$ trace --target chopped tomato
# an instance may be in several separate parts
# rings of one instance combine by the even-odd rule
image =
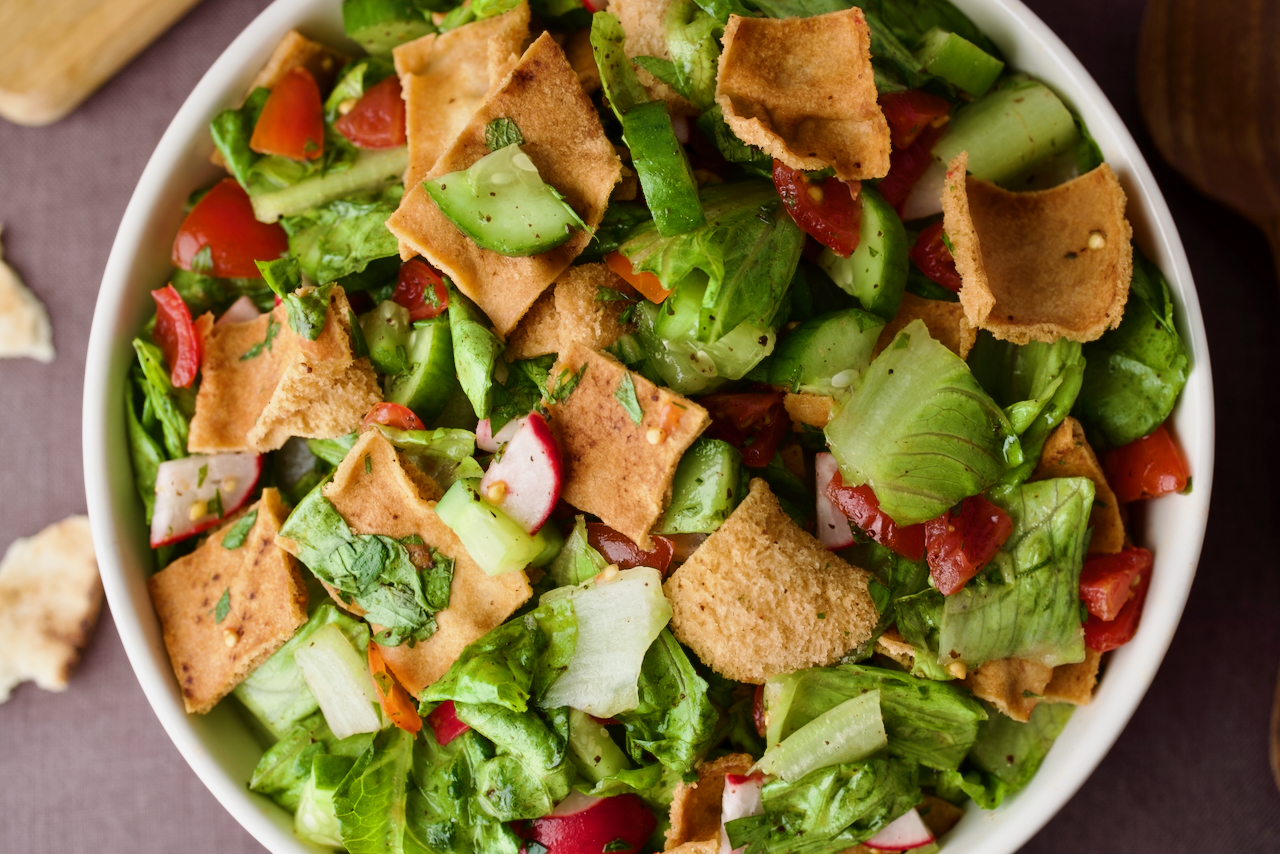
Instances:
[[[419,258],[414,258],[401,265],[397,283],[391,297],[393,301],[409,310],[411,321],[434,318],[444,312],[449,306],[448,290],[441,276],[424,261]]]
[[[442,703],[427,715],[426,719],[434,734],[437,743],[442,746],[446,745],[459,736],[470,730],[470,726],[460,720],[457,716],[454,701],[449,700]]]
[[[1085,642],[1088,647],[1099,652],[1105,652],[1123,645],[1132,639],[1137,629],[1147,594],[1151,577],[1151,567],[1140,570],[1132,595],[1113,620],[1107,621],[1091,617],[1084,625]]]
[[[1012,530],[1012,521],[1008,514],[981,496],[971,496],[939,517],[924,523],[926,552],[931,576],[937,589],[945,595],[950,595],[958,591],[990,561],[1007,540]]]
[[[712,419],[712,424],[707,428],[706,435],[732,444],[742,452],[744,464],[751,467],[763,467],[771,462],[780,444],[790,430],[791,422],[783,407],[784,392],[770,390],[761,392],[720,393],[704,396],[697,401],[706,408]]]
[[[656,535],[652,536],[653,546],[648,550],[641,549],[628,537],[603,523],[591,522],[587,524],[588,543],[603,555],[610,564],[615,564],[621,569],[625,569],[643,566],[654,568],[664,575],[670,566],[674,552],[674,547],[668,538]]]
[[[208,190],[186,217],[174,241],[171,260],[178,268],[224,278],[260,278],[260,273],[254,261],[274,261],[288,253],[288,237],[281,225],[257,222],[248,195],[233,178],[225,178]]]
[[[907,148],[920,136],[927,127],[939,125],[950,114],[951,104],[943,98],[918,90],[900,91],[879,96],[879,105],[890,127],[892,148],[898,150]]]
[[[932,148],[945,129],[929,126],[915,140],[910,146],[900,149],[895,148],[890,154],[890,171],[876,187],[888,203],[901,213],[902,206],[916,184],[928,169],[933,161]]]
[[[261,154],[277,155],[296,160],[310,160],[319,158],[324,152],[324,119],[319,86],[310,71],[303,67],[297,67],[285,74],[271,90],[256,124],[250,140],[250,149]]]
[[[1105,622],[1113,621],[1118,617],[1144,573],[1149,573],[1153,563],[1153,554],[1145,548],[1130,547],[1117,554],[1099,555],[1091,557],[1085,561],[1080,578],[1080,598],[1085,604],[1091,616]]]
[[[923,273],[936,283],[953,292],[959,293],[963,282],[955,264],[954,258],[944,239],[943,222],[940,220],[923,231],[910,251],[909,257]]]
[[[334,124],[335,129],[360,149],[374,150],[395,148],[406,144],[406,106],[402,97],[400,81],[397,74],[393,74],[368,89],[350,111],[336,120]]]
[[[368,643],[368,663],[378,699],[387,717],[394,725],[407,732],[416,734],[422,727],[422,721],[417,712],[416,704],[405,689],[397,682],[387,667],[376,643]]]
[[[887,514],[880,510],[879,502],[870,486],[865,484],[857,487],[844,486],[838,471],[827,486],[827,495],[851,521],[873,540],[881,545],[910,560],[921,560],[925,555],[925,525],[898,526]]]
[[[654,303],[661,303],[673,292],[662,287],[661,281],[657,275],[645,271],[635,272],[630,260],[620,252],[614,251],[605,256],[606,263],[612,271],[631,285],[647,299]]]
[[[757,686],[754,693],[753,708],[753,717],[755,726],[758,734],[762,737],[766,736],[767,724],[767,719],[764,704],[764,685],[762,684]]]
[[[791,217],[801,229],[841,257],[849,257],[858,247],[863,207],[859,199],[860,183],[847,184],[832,176],[816,184],[803,171],[792,168],[775,159],[773,163],[773,178],[775,186]]]
[[[1125,502],[1154,498],[1185,489],[1190,477],[1187,464],[1181,451],[1163,424],[1148,436],[1111,451],[1105,456],[1104,467],[1107,481],[1120,501]]]
[[[170,368],[172,385],[186,389],[194,381],[201,362],[201,340],[194,327],[189,308],[170,283],[163,288],[151,292],[157,311],[157,317],[152,337],[161,350]]]
[[[413,411],[402,405],[389,402],[382,402],[375,405],[363,419],[359,429],[362,433],[373,425],[379,424],[400,430],[425,430],[424,424]]]

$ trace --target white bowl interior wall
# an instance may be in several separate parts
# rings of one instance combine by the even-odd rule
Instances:
[[[162,285],[170,268],[169,250],[189,192],[212,181],[218,173],[209,163],[208,121],[220,110],[235,105],[280,38],[292,27],[334,45],[343,45],[339,0],[276,0],[228,47],[187,99],[159,143],[126,210],[105,271],[89,343],[84,402],[84,451],[88,505],[107,597],[124,646],[150,705],[180,752],[217,799],[265,848],[277,853],[321,850],[294,837],[291,817],[246,785],[262,749],[231,702],[204,716],[186,715],[146,588],[152,562],[141,505],[135,492],[126,441],[122,393],[134,354],[129,342],[153,309],[147,292]],[[1193,371],[1173,421],[1191,465],[1195,490],[1151,504],[1141,541],[1156,546],[1156,565],[1141,628],[1132,642],[1114,654],[1092,704],[1077,711],[1031,784],[994,813],[972,809],[945,841],[948,854],[1008,854],[1023,844],[1072,796],[1113,744],[1148,687],[1171,640],[1191,586],[1207,519],[1213,460],[1213,399],[1206,338],[1188,263],[1164,199],[1128,131],[1085,69],[1035,15],[1015,0],[955,0],[1004,51],[1009,64],[1045,81],[1079,111],[1129,195],[1129,213],[1139,245],[1165,271],[1179,306],[1179,328],[1192,352]]]

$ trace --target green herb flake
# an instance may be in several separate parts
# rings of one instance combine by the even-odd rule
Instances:
[[[635,298],[619,291],[604,287],[598,287],[594,299],[597,302],[621,302],[632,303],[636,302]]]
[[[214,610],[215,622],[220,624],[227,616],[230,610],[230,590],[226,587]]]
[[[276,320],[273,314],[268,314],[268,324],[264,340],[254,345],[240,357],[240,361],[246,361],[254,358],[258,356],[265,350],[270,351],[274,340],[279,331],[280,325]]]
[[[557,377],[553,386],[547,397],[549,403],[563,403],[573,392],[581,381],[588,364],[584,363],[576,372],[563,368]]]
[[[954,247],[948,235],[943,231],[940,236],[942,241],[950,253],[954,255],[955,251]]]
[[[891,599],[891,595],[888,589],[876,579],[871,579],[868,583],[868,592],[878,612],[883,614],[889,605]]]
[[[417,534],[412,534],[401,539],[400,542],[405,545],[417,545],[421,546],[425,544],[423,538]]]
[[[233,550],[240,548],[244,543],[256,522],[258,510],[254,510],[236,521],[222,538],[222,545],[224,549]]]
[[[372,474],[372,461],[371,456],[366,455],[364,458],[364,466],[366,474]]]
[[[212,250],[211,246],[206,244],[189,261],[191,271],[196,273],[208,275],[212,273],[213,269]]]
[[[638,402],[634,385],[630,372],[628,371],[623,373],[621,380],[614,394],[635,425],[640,425],[643,419],[643,412]]]
[[[357,317],[349,307],[347,313],[350,332],[352,354],[354,358],[360,358],[369,355],[368,345]]]
[[[204,464],[198,471],[198,475],[197,488],[202,487],[206,479],[208,472],[208,465]]]
[[[224,515],[224,509],[221,495],[219,490],[215,490],[213,497],[207,503],[207,513],[220,517]]]
[[[322,332],[326,321],[330,295],[333,285],[332,283],[306,291],[298,291],[285,295],[282,300],[285,306],[290,326],[299,336],[312,341],[317,340]]]
[[[493,152],[510,145],[523,145],[525,140],[518,126],[510,117],[498,117],[487,123],[485,130],[485,139],[487,147]]]
[[[818,612],[817,615],[817,619],[821,620],[825,620],[826,618],[826,613],[824,612]]]
[[[618,838],[606,844],[603,849],[603,854],[613,854],[616,852],[628,851],[632,848],[631,844],[622,838]]]

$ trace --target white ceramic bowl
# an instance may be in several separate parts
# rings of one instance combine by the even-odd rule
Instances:
[[[332,44],[343,44],[339,0],[276,0],[229,46],[188,98],[159,143],[126,210],[105,271],[89,343],[84,402],[84,455],[88,505],[105,591],[125,649],[150,704],[176,746],[211,792],[256,839],[275,854],[317,850],[294,837],[291,817],[268,800],[247,790],[247,781],[262,751],[237,713],[225,704],[204,717],[186,715],[145,585],[152,564],[142,510],[132,480],[122,404],[127,371],[134,357],[130,341],[154,308],[147,292],[162,285],[170,268],[169,253],[188,193],[215,178],[207,123],[216,112],[236,103],[279,39],[292,27]],[[1011,65],[1046,82],[1080,112],[1125,188],[1137,242],[1167,275],[1179,306],[1179,329],[1191,349],[1193,369],[1175,416],[1176,430],[1190,461],[1195,489],[1189,496],[1173,496],[1152,504],[1140,539],[1155,550],[1156,564],[1141,628],[1132,642],[1114,654],[1092,704],[1077,711],[1030,785],[994,812],[972,809],[945,841],[946,854],[1008,854],[1022,845],[1074,794],[1118,737],[1151,682],[1171,640],[1193,580],[1206,525],[1212,479],[1214,434],[1213,397],[1206,337],[1189,266],[1166,203],[1131,136],[1095,82],[1062,42],[1018,0],[955,0],[1002,49]]]

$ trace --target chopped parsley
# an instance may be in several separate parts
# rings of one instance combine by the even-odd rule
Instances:
[[[525,140],[519,128],[511,118],[505,117],[499,117],[488,122],[485,128],[485,138],[487,147],[493,152],[510,145],[523,145]]]
[[[257,510],[253,510],[235,522],[223,537],[222,545],[225,549],[232,550],[240,548],[245,542],[257,519]]]
[[[639,425],[643,419],[643,412],[638,402],[633,381],[629,371],[624,371],[618,386],[615,390],[614,395],[635,425]]]
[[[371,456],[367,455],[364,458],[364,468],[366,474],[372,474],[372,461]]]
[[[198,475],[197,488],[202,487],[206,479],[208,472],[208,465],[206,464],[199,468]]]
[[[220,624],[228,615],[230,608],[230,590],[226,587],[214,610],[215,622]]]
[[[581,380],[587,367],[586,362],[575,372],[566,368],[561,370],[552,388],[547,397],[549,403],[563,403],[573,392]]]
[[[221,517],[225,514],[221,495],[219,490],[215,490],[213,497],[207,503],[207,513]]]

